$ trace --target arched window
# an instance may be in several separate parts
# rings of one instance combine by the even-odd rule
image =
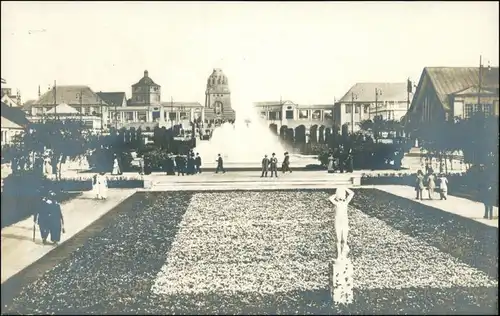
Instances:
[[[223,112],[223,103],[219,101],[216,101],[214,104],[214,112],[217,116],[221,116]]]

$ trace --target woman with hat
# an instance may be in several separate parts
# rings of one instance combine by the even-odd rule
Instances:
[[[50,232],[51,241],[56,245],[60,242],[61,238],[61,232],[63,233],[65,232],[64,227],[64,221],[60,204],[57,200],[57,197],[55,192],[50,189],[46,198],[44,198],[46,208],[48,212],[48,228]]]

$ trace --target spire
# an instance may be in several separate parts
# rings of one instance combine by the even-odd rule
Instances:
[[[144,72],[144,77],[148,78],[146,77],[148,77],[148,72],[146,69]]]

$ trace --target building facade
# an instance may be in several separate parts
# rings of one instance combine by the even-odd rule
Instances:
[[[461,67],[425,67],[422,73],[408,115],[410,125],[415,128],[430,122],[443,122],[458,117],[467,119],[473,115],[473,113],[480,111],[488,115],[498,115],[499,111],[499,68]]]
[[[260,117],[269,122],[269,124],[276,124],[280,128],[285,125],[289,128],[294,128],[300,125],[303,125],[307,128],[314,125],[318,125],[333,126],[333,104],[304,105],[300,105],[288,100],[284,101],[275,101],[255,102],[254,106],[260,115]]]
[[[413,95],[409,93],[407,83],[403,82],[401,83],[357,83],[334,105],[334,117],[335,125],[339,127],[347,125],[349,132],[355,132],[360,130],[360,123],[365,120],[372,120],[376,117],[385,120],[401,120],[406,113],[410,105]]]
[[[8,105],[1,101],[1,144],[2,146],[11,144],[15,136],[23,132],[27,127],[29,123],[25,113],[21,109],[14,107]]]
[[[94,121],[99,121],[98,130],[104,130],[108,128],[108,120],[109,116],[108,109],[108,104],[96,93],[87,86],[58,86],[53,88],[39,97],[40,98],[31,104],[30,113],[30,120],[35,121],[42,121],[47,118],[63,116],[69,114],[85,121],[85,125],[95,127]],[[64,113],[58,112],[58,109],[65,109],[65,112],[69,112],[68,107],[74,110],[72,113]],[[63,107],[58,105],[64,104]]]
[[[231,95],[227,78],[221,69],[214,69],[212,73],[208,78],[205,94],[205,105],[203,121],[207,120],[208,122],[213,121],[224,121],[235,120],[235,112],[231,105]]]
[[[132,85],[132,96],[129,102],[130,105],[141,105],[146,106],[153,105],[161,103],[161,86],[157,84],[150,78],[147,70],[144,70],[144,76],[137,83]]]

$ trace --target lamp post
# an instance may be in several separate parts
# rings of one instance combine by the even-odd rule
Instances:
[[[354,131],[354,119],[355,105],[354,101],[358,99],[358,97],[353,91],[351,94],[351,132],[353,135]]]
[[[480,55],[479,67],[478,80],[478,93],[477,100],[478,98],[477,105],[478,111],[481,107],[482,108],[480,104],[481,98],[482,81],[483,77],[483,73],[484,67],[482,63],[482,56]],[[488,61],[488,70],[491,70],[491,68]],[[482,109],[483,112],[485,112],[485,109]]]
[[[375,114],[374,121],[377,118],[378,114],[378,97],[382,95],[382,90],[378,88],[375,88]]]
[[[76,94],[77,99],[79,100],[80,108],[80,123],[82,126],[83,120],[83,113],[82,96],[82,90],[80,90],[80,92]]]
[[[373,125],[374,129],[374,133],[375,141],[378,142],[378,129],[376,128],[377,126],[375,121],[378,120],[378,97],[382,95],[382,90],[378,88],[375,88],[375,116],[373,121],[374,123]]]

